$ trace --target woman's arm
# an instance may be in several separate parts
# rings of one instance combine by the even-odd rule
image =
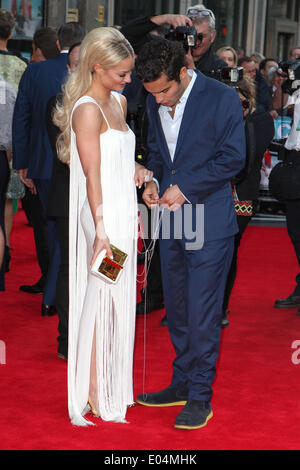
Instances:
[[[153,176],[153,172],[149,170],[148,170],[142,165],[136,162],[135,163],[135,178],[134,176],[135,183],[137,187],[141,188],[142,184],[146,182],[150,182],[152,180]],[[121,99],[121,103],[123,110],[125,120],[126,122],[127,112],[127,102],[126,98],[122,95],[120,95]]]
[[[95,226],[96,233],[94,245],[94,253],[91,261],[91,265],[94,263],[99,253],[105,248],[109,257],[112,257],[112,254],[109,241],[105,231],[105,227],[103,217],[103,210],[102,206],[103,202],[101,183],[101,161],[100,134],[103,129],[104,124],[102,115],[96,105],[92,103],[85,103],[76,109],[73,116],[73,127],[76,137],[77,147],[82,166],[86,179],[87,196]]]

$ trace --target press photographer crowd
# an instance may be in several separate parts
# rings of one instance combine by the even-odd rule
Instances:
[[[14,252],[10,242],[14,216],[19,211],[24,211],[34,235],[37,262],[41,273],[39,279],[25,279],[19,289],[29,295],[41,295],[41,316],[46,317],[58,315],[58,358],[69,361],[69,324],[71,263],[69,256],[73,230],[74,199],[81,201],[81,192],[74,193],[74,179],[71,186],[74,141],[83,169],[78,185],[87,180],[87,200],[96,225],[92,201],[103,202],[91,176],[92,158],[85,160],[87,154],[100,153],[100,148],[88,146],[87,140],[93,141],[92,130],[83,123],[93,122],[88,113],[82,117],[76,111],[97,102],[101,111],[97,131],[101,136],[101,163],[104,158],[111,130],[116,132],[109,145],[121,138],[121,154],[132,145],[128,135],[130,129],[135,138],[133,177],[137,202],[144,206],[149,220],[159,205],[172,212],[186,204],[204,204],[205,238],[208,247],[192,254],[179,246],[178,240],[156,240],[153,233],[138,241],[135,262],[140,273],[147,271],[147,279],[142,288],[137,282],[138,295],[133,315],[147,315],[162,309],[161,327],[168,327],[177,355],[171,387],[161,392],[138,396],[138,404],[155,407],[190,399],[194,418],[185,411],[178,415],[175,427],[182,429],[195,429],[206,424],[212,415],[210,403],[211,388],[201,393],[181,386],[185,380],[180,376],[185,358],[180,330],[183,313],[180,309],[184,290],[205,299],[208,291],[216,301],[213,308],[198,300],[181,308],[191,309],[190,320],[208,309],[207,314],[219,319],[218,328],[230,327],[230,297],[237,277],[238,253],[245,231],[255,215],[264,205],[259,201],[262,177],[267,178],[269,194],[277,203],[264,206],[267,213],[283,213],[300,269],[300,45],[292,49],[288,57],[265,57],[253,50],[248,56],[243,49],[227,44],[215,50],[214,45],[217,34],[215,14],[201,3],[189,8],[185,14],[167,14],[138,18],[125,25],[107,29],[119,33],[117,41],[127,50],[121,61],[104,67],[92,49],[90,36],[79,23],[65,23],[57,30],[46,26],[35,32],[30,62],[7,47],[16,21],[9,11],[0,10],[0,264],[0,291],[5,291],[5,276],[10,270]],[[217,357],[218,336],[208,329],[198,334],[205,339],[196,354],[203,358],[208,350],[212,362],[202,366],[213,371]],[[300,318],[300,271],[288,298],[274,299],[274,308],[294,308]],[[275,122],[290,117],[291,130],[284,138],[276,130]],[[223,275],[214,280],[208,264],[213,258]],[[76,94],[75,87],[82,90],[78,109],[70,98]],[[105,222],[108,193],[102,180]],[[110,241],[131,256],[129,251],[110,234]],[[113,104],[101,94],[104,89],[117,98]],[[120,308],[119,297],[112,294],[112,310]],[[105,261],[117,269],[116,253]],[[96,241],[92,240],[89,253],[96,255]],[[70,413],[71,421],[81,423],[73,409]],[[60,157],[68,144],[71,158]],[[79,66],[82,74],[80,85],[75,80]],[[126,126],[119,115],[120,109],[125,110]],[[211,384],[214,375],[209,373],[206,382]],[[74,236],[75,246],[79,239],[79,229]],[[67,128],[73,115],[73,127]],[[89,82],[88,70],[93,71]],[[69,198],[70,189],[75,199]]]

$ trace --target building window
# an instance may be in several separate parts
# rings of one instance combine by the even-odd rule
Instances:
[[[129,21],[139,17],[147,16],[151,16],[163,14],[168,13],[179,13],[180,9],[180,0],[130,0],[130,3],[126,0],[115,0],[115,24],[120,25],[124,25]]]
[[[216,28],[217,34],[215,42],[215,47],[216,49],[225,45],[235,47],[241,46],[242,44],[239,31],[243,31],[245,33],[243,26],[239,20],[243,17],[244,5],[244,0],[209,0],[204,3],[206,7],[214,12],[216,19]]]

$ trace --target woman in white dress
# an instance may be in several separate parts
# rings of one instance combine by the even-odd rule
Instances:
[[[58,157],[70,166],[70,267],[69,339],[68,362],[68,405],[71,422],[75,425],[84,426],[91,424],[84,416],[89,412],[105,421],[125,422],[127,407],[134,403],[132,373],[135,325],[136,291],[137,219],[136,185],[140,186],[151,179],[153,174],[135,162],[135,136],[126,124],[126,99],[119,93],[129,81],[134,63],[134,53],[129,43],[119,31],[113,28],[97,28],[88,34],[81,45],[79,65],[69,78],[64,88],[62,107],[58,107],[54,115],[54,121],[62,131],[58,141]],[[116,285],[110,284],[92,274],[90,268],[101,251],[106,250],[108,256],[112,257],[111,244],[128,254],[128,261]]]

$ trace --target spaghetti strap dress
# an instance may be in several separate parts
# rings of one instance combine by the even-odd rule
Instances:
[[[85,179],[78,152],[75,132],[71,129],[70,176],[70,239],[69,258],[70,281],[68,367],[68,409],[71,422],[79,427],[93,424],[85,415],[91,411],[104,421],[126,422],[127,407],[133,405],[133,361],[136,308],[136,275],[138,211],[134,179],[135,165],[135,136],[129,128],[125,132],[111,128],[99,104],[90,96],[83,96],[76,102],[73,111],[82,104],[92,102],[99,108],[107,125],[107,130],[100,135],[101,163],[101,182],[103,205],[103,216],[105,231],[111,244],[128,254],[128,260],[116,284],[110,284],[92,274],[90,270],[95,234],[95,227],[87,196]],[[114,97],[118,100],[122,109],[119,93],[112,92]]]

